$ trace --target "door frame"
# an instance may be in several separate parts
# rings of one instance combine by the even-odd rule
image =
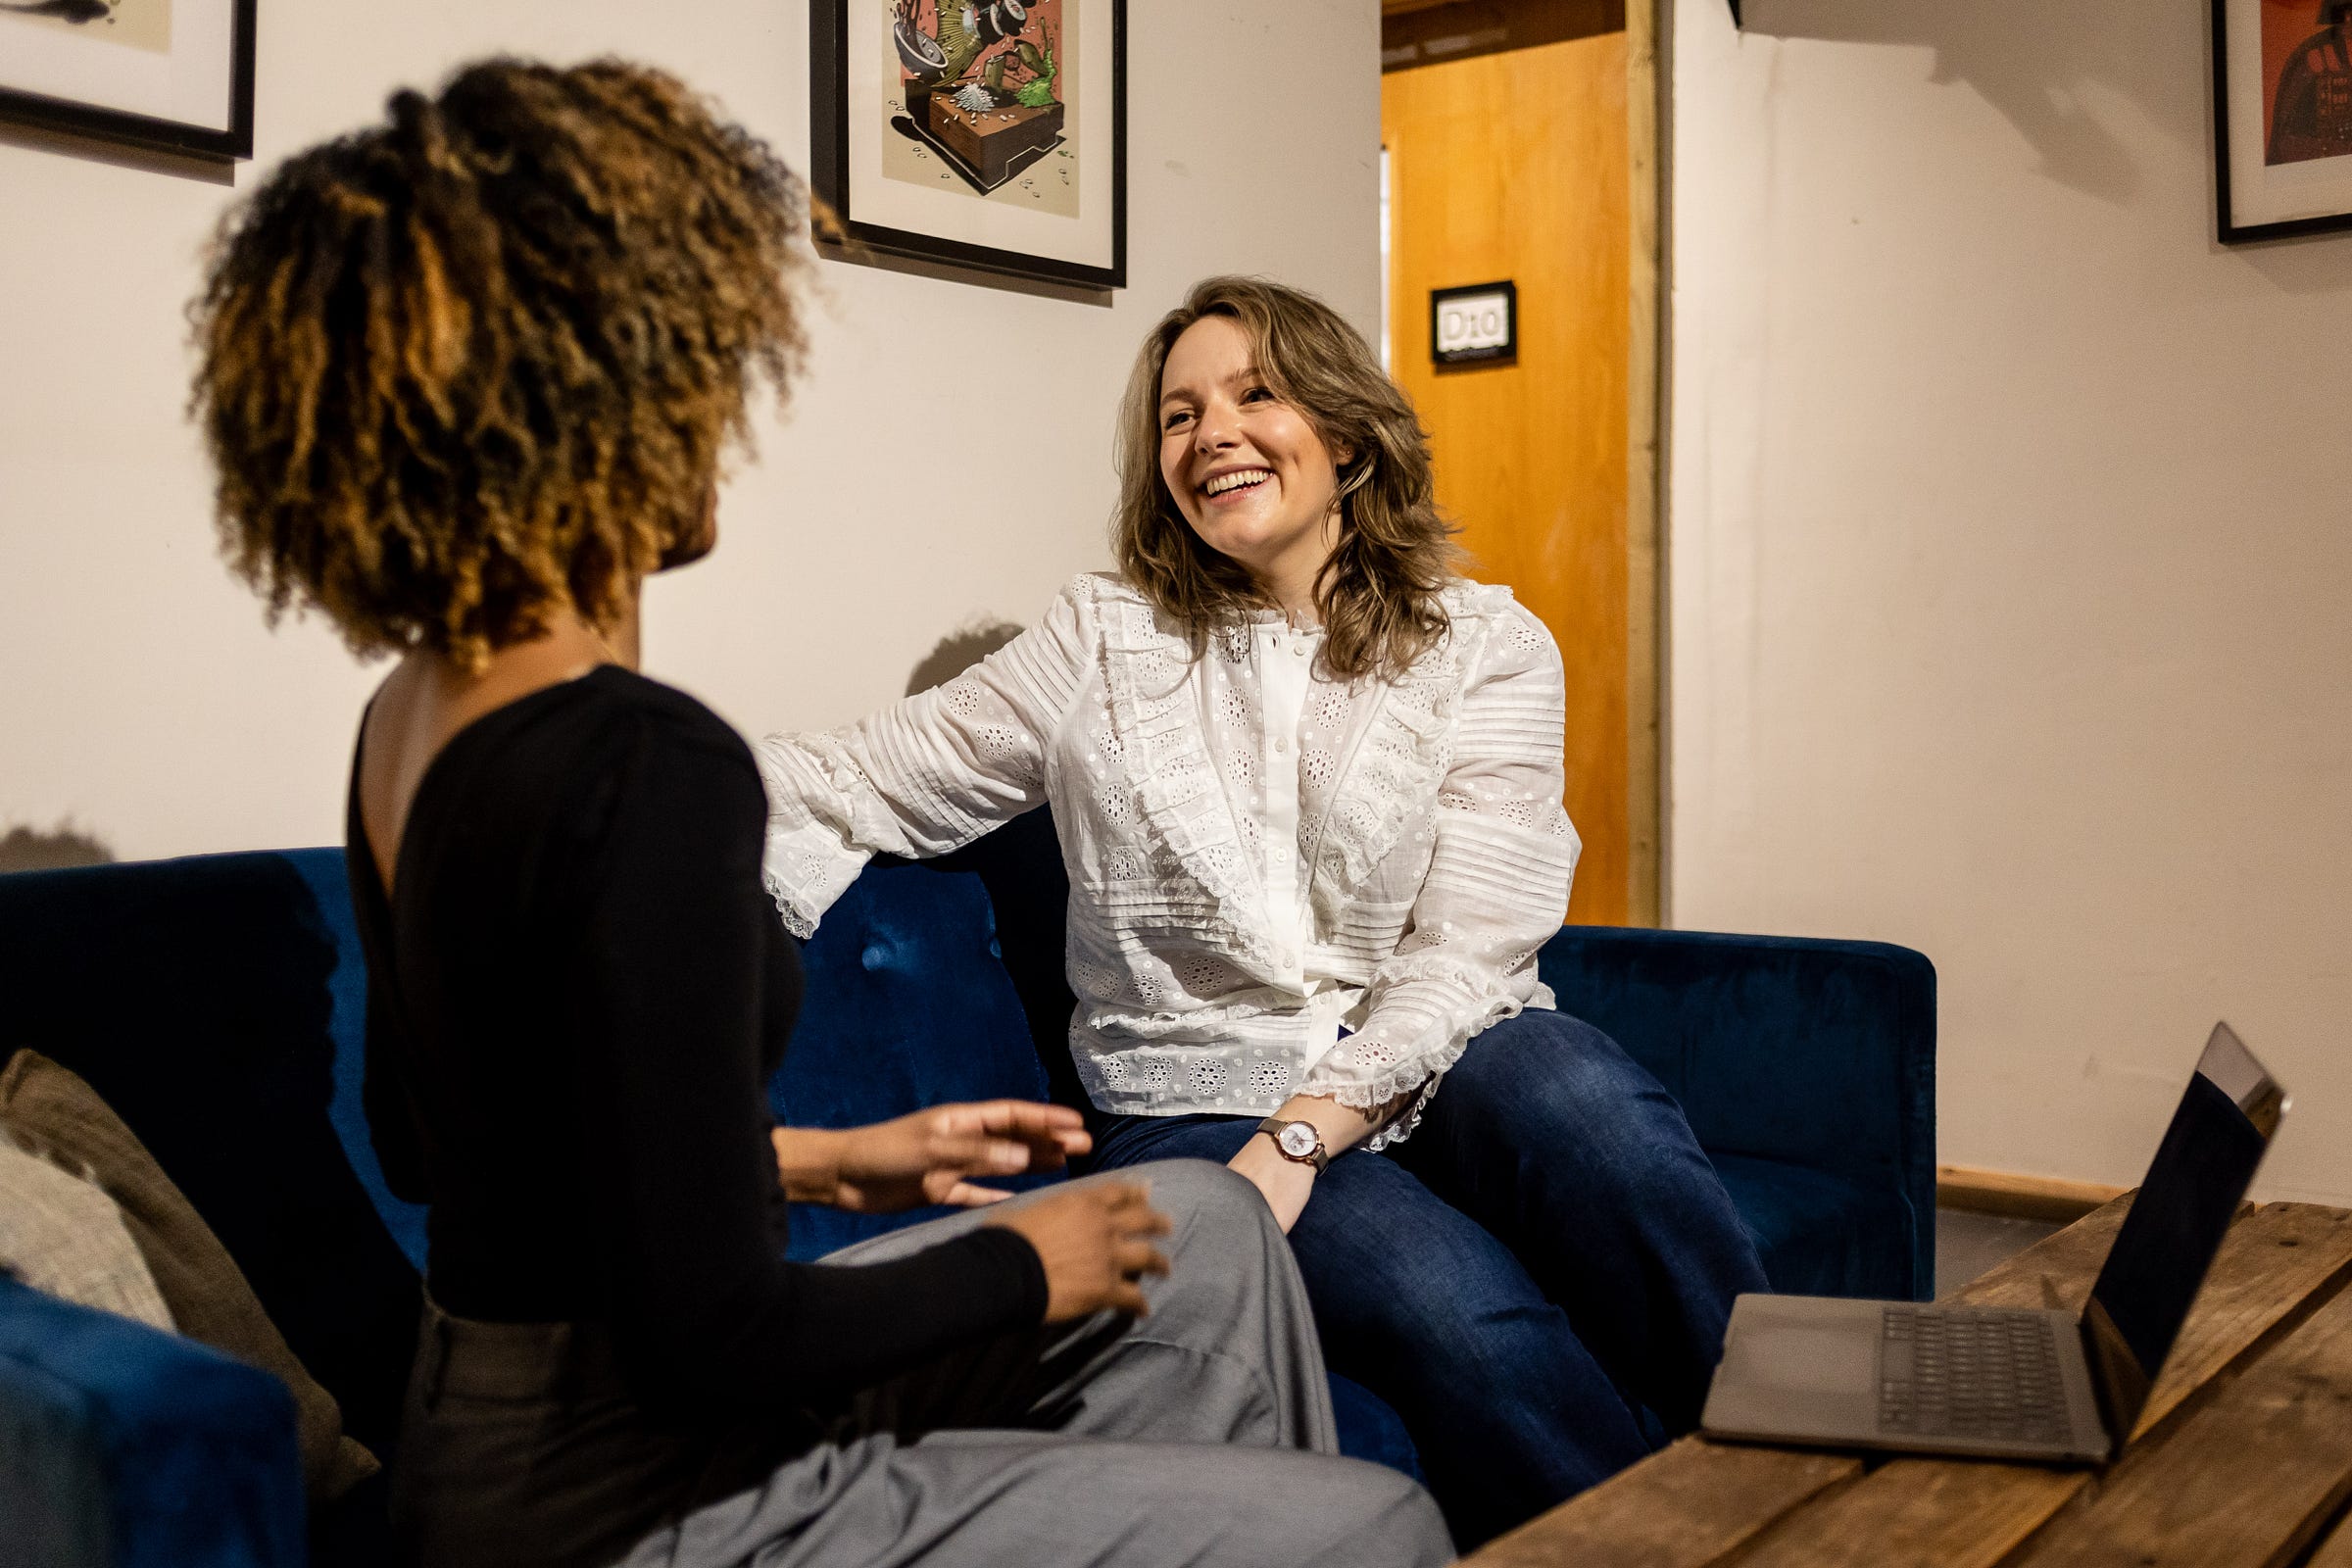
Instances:
[[[1652,927],[1667,923],[1667,797],[1665,776],[1669,644],[1663,545],[1666,521],[1663,477],[1666,449],[1665,379],[1671,322],[1664,309],[1667,240],[1669,62],[1664,29],[1671,17],[1671,0],[1626,0],[1628,93],[1629,359],[1627,389],[1629,427],[1626,535],[1628,558],[1628,646],[1627,650],[1629,921]]]

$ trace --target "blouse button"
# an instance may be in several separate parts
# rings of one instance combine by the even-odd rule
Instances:
[[[1272,742],[1272,749],[1278,755],[1284,755],[1287,751],[1287,738],[1277,735]]]

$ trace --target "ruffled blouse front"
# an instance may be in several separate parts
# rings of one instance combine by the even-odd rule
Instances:
[[[1087,574],[1067,585],[1040,624],[957,678],[840,731],[770,736],[757,750],[770,804],[764,876],[787,924],[805,937],[875,852],[917,858],[946,854],[1035,805],[1052,802],[1071,889],[1067,974],[1078,1000],[1069,1039],[1080,1076],[1100,1108],[1126,1114],[1266,1113],[1300,1092],[1366,1109],[1423,1092],[1374,1145],[1408,1135],[1428,1091],[1477,1032],[1528,1005],[1552,1006],[1534,956],[1562,920],[1580,844],[1561,805],[1564,690],[1551,636],[1505,589],[1460,581],[1444,594],[1452,630],[1397,680],[1334,680],[1320,666],[1321,632],[1295,630],[1272,613],[1220,629],[1196,659],[1185,636],[1118,578]]]

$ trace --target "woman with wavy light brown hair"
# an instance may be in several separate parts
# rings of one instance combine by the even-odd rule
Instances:
[[[1291,1237],[1335,1368],[1380,1393],[1403,1415],[1458,1540],[1483,1541],[1639,1457],[1657,1434],[1693,1424],[1735,1294],[1764,1287],[1754,1249],[1677,1106],[1604,1035],[1555,1010],[1534,960],[1565,910],[1579,842],[1562,808],[1563,683],[1551,635],[1505,591],[1462,579],[1435,501],[1425,433],[1357,332],[1321,301],[1272,282],[1224,276],[1200,283],[1145,339],[1121,412],[1115,574],[1077,578],[1032,630],[948,685],[834,735],[774,736],[760,749],[771,805],[765,875],[788,923],[806,932],[872,852],[941,854],[1027,808],[1051,801],[1069,877],[1070,1042],[1104,1169],[1176,1154],[1218,1159],[1250,1178]]]
[[[387,122],[289,159],[228,224],[198,306],[198,406],[216,464],[225,551],[273,607],[318,609],[358,652],[398,656],[363,719],[348,800],[348,862],[368,972],[368,1111],[388,1183],[430,1207],[422,1333],[393,1468],[393,1516],[411,1557],[438,1568],[1033,1563],[1435,1563],[1449,1554],[1434,1508],[1401,1476],[1326,1456],[1331,1411],[1300,1285],[1276,1228],[1245,1182],[1198,1160],[1077,1183],[1004,1204],[986,1180],[1087,1149],[1074,1112],[1014,1102],[937,1107],[871,1128],[777,1129],[765,1095],[800,1005],[801,967],[760,888],[761,784],[744,742],[699,702],[635,673],[641,580],[713,548],[719,461],[760,380],[781,394],[801,359],[802,187],[764,146],[661,72],[611,61],[567,69],[497,60],[461,71],[436,97],[398,93]],[[809,1264],[785,1262],[787,1199],[871,1211],[943,1203],[974,1208]]]

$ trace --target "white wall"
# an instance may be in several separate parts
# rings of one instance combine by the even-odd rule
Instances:
[[[648,593],[648,671],[694,689],[745,729],[842,722],[892,697],[935,641],[978,613],[1030,622],[1068,574],[1105,564],[1111,408],[1140,336],[1198,275],[1259,270],[1322,292],[1366,331],[1377,331],[1378,16],[1362,0],[1136,0],[1131,5],[1129,287],[1107,308],[831,263],[810,374],[788,419],[763,418],[759,456],[726,490],[718,556]],[[197,280],[199,247],[232,193],[213,185],[0,142],[0,826],[74,818],[127,858],[340,840],[340,795],[357,710],[373,681],[315,620],[272,633],[213,556],[207,471],[183,412],[189,366],[183,307]],[[271,1],[261,8],[257,161],[237,175],[243,189],[284,153],[375,117],[387,93],[493,50],[568,60],[613,51],[677,70],[804,168],[808,143],[807,0],[709,0],[693,7],[602,0]],[[943,355],[990,368],[970,378],[968,420],[913,384]]]
[[[1678,0],[1675,44],[1671,520],[1671,908],[1677,925],[1891,939],[1928,953],[1941,976],[1941,1156],[1949,1161],[2122,1183],[2135,1182],[2211,1021],[2227,1015],[2298,1100],[2260,1192],[2352,1203],[2352,416],[2343,347],[2352,324],[2352,236],[2230,251],[2213,234],[2205,0],[1746,0],[1748,31],[1736,35],[1721,0]]]

